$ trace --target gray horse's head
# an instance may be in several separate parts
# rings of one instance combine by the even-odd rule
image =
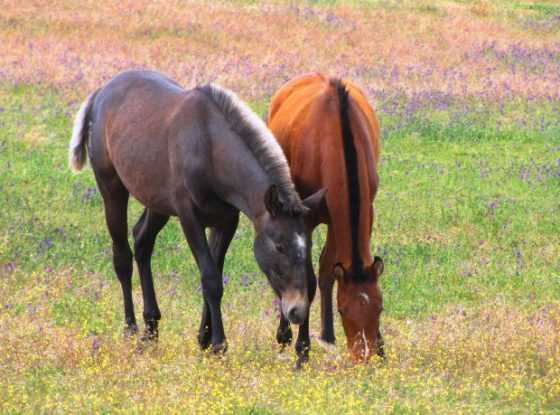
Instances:
[[[303,200],[303,205],[296,209],[287,205],[279,193],[277,187],[273,185],[267,191],[265,195],[265,201],[266,212],[259,218],[257,226],[257,235],[254,242],[254,254],[261,269],[266,275],[272,287],[281,300],[281,311],[288,320],[295,324],[302,324],[309,313],[308,288],[308,278],[306,269],[310,253],[310,236],[305,223],[306,216],[317,210],[323,201],[325,191],[321,190]]]

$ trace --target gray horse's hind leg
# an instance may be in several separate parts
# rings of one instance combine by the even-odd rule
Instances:
[[[131,282],[133,269],[132,262],[132,252],[128,242],[127,209],[129,193],[120,180],[114,171],[110,174],[102,174],[94,169],[95,175],[98,186],[104,202],[106,222],[112,240],[113,260],[114,268],[122,288],[123,295],[126,327],[125,328],[125,335],[130,335],[136,333],[138,329],[134,312]]]
[[[144,308],[143,316],[145,323],[145,332],[142,340],[149,340],[157,338],[158,332],[158,322],[161,318],[161,314],[157,302],[153,282],[153,278],[151,268],[151,259],[155,242],[157,235],[169,220],[169,216],[158,214],[146,208],[138,222],[135,226],[133,231],[135,242],[134,246],[135,256],[139,271],[143,296]]]

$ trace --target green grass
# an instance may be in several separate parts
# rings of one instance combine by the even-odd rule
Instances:
[[[553,269],[559,269],[558,257],[541,254],[549,248],[556,252],[559,239],[556,218],[558,214],[560,140],[519,131],[509,139],[505,136],[483,140],[472,137],[479,132],[476,126],[461,130],[454,139],[437,138],[441,126],[434,122],[428,127],[413,124],[385,139],[381,171],[382,185],[375,205],[377,213],[372,249],[387,258],[387,274],[383,277],[387,309],[400,316],[437,311],[458,299],[478,303],[493,298],[500,293],[515,295],[536,289],[540,303],[560,295],[558,281],[551,277]],[[37,272],[49,267],[56,269],[70,267],[78,271],[98,272],[113,280],[109,238],[105,227],[102,202],[89,169],[78,175],[71,174],[67,166],[67,145],[71,124],[67,107],[61,106],[55,92],[32,87],[4,88],[3,96],[9,99],[3,117],[4,125],[0,136],[3,174],[0,184],[2,191],[0,202],[11,209],[4,209],[0,224],[5,231],[0,259],[4,263],[13,262],[24,272]],[[183,280],[192,288],[198,287],[197,270],[177,222],[173,220],[164,230],[158,240],[154,267],[161,278],[184,275],[193,275]],[[235,285],[241,275],[249,275],[252,282],[263,280],[249,250],[254,234],[247,220],[243,220],[227,259],[226,271]],[[130,209],[131,227],[142,209],[134,201]],[[315,237],[318,243],[324,240],[322,228]]]
[[[560,204],[560,136],[550,131],[486,130],[481,123],[450,124],[446,114],[427,113],[427,120],[411,120],[409,124],[394,129],[385,137],[372,250],[384,257],[386,266],[382,281],[385,299],[383,322],[389,356],[388,364],[352,367],[346,363],[342,329],[337,321],[338,346],[326,352],[314,341],[310,366],[299,374],[290,370],[295,357],[290,353],[278,360],[274,338],[276,319],[272,292],[256,265],[251,250],[253,230],[244,218],[226,259],[225,272],[229,276],[223,306],[230,350],[224,359],[206,357],[197,350],[195,337],[201,303],[197,268],[176,221],[171,221],[158,238],[153,264],[157,292],[163,316],[160,345],[154,350],[137,355],[133,341],[121,338],[123,316],[120,290],[111,266],[110,241],[104,223],[102,203],[90,169],[76,176],[67,168],[67,149],[76,103],[70,105],[53,90],[37,86],[1,86],[0,91],[0,230],[0,349],[0,388],[6,398],[0,399],[0,412],[179,412],[264,414],[287,413],[365,413],[376,410],[390,413],[551,411],[559,409],[560,378],[557,345],[560,317]],[[316,335],[319,329],[318,303],[314,303],[311,332]],[[324,228],[315,233],[314,259],[324,238]],[[141,296],[135,275],[136,314],[141,317]],[[142,208],[134,201],[130,207],[130,218],[137,218]],[[264,102],[253,105],[259,114],[267,107]]]
[[[514,3],[513,7],[517,9],[528,10],[533,11],[541,15],[545,16],[549,16],[556,15],[560,14],[560,5],[552,2],[548,3],[542,2],[535,2],[533,3]]]

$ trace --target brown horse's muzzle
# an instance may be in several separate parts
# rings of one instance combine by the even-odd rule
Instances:
[[[352,337],[348,337],[347,346],[354,363],[365,363],[369,361],[373,355],[377,355],[381,357],[383,356],[383,343],[381,338],[375,335],[371,336],[366,334],[364,329]]]

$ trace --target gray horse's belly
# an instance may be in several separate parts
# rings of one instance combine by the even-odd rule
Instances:
[[[152,139],[148,137],[115,137],[109,140],[110,156],[111,160],[122,182],[133,197],[146,207],[162,214],[171,215],[176,215],[172,196],[173,192],[168,158],[165,150],[167,146],[159,140]]]

